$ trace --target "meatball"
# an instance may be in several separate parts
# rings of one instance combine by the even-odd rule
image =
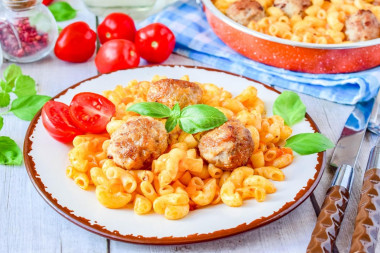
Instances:
[[[152,83],[148,91],[147,96],[147,101],[152,102],[158,102],[166,105],[171,108],[178,102],[181,108],[194,104],[198,104],[202,97],[202,91],[198,84],[191,82],[183,80],[171,79],[163,79]]]
[[[274,6],[281,9],[284,13],[290,17],[291,17],[295,15],[303,15],[303,11],[312,4],[310,0],[275,0],[274,2]]]
[[[346,28],[345,33],[348,40],[354,42],[374,39],[380,37],[380,28],[379,23],[375,15],[369,10],[359,10],[358,12],[352,15],[346,20],[345,25]]]
[[[265,17],[265,13],[263,8],[260,3],[254,0],[238,0],[230,5],[226,11],[226,15],[232,19],[233,20],[242,25],[246,26],[252,21],[257,21]]]
[[[168,146],[168,134],[163,123],[150,117],[145,117],[139,116],[137,117],[132,117],[123,124],[112,134],[109,146],[107,151],[108,157],[113,159],[116,164],[126,169],[144,169],[150,167],[154,159],[157,159],[160,155],[164,153]]]
[[[217,167],[228,170],[232,170],[240,166],[246,165],[253,151],[254,145],[250,131],[241,124],[240,121],[234,120],[229,120],[221,126],[203,135],[199,142],[199,146],[200,155],[206,160]]]

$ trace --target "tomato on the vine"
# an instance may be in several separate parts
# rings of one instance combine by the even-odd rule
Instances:
[[[69,106],[63,103],[55,101],[49,101],[43,106],[41,114],[42,122],[45,128],[52,137],[58,141],[65,143],[71,142],[75,138],[73,137],[84,133],[78,129],[74,124],[71,118],[69,111]]]
[[[109,100],[103,96],[95,93],[87,92],[83,92],[74,96],[70,104],[69,109],[70,115],[73,122],[79,129],[85,132],[94,133],[100,133],[106,131],[106,126],[115,112],[115,105]]]
[[[96,34],[85,22],[80,21],[71,24],[64,28],[61,32],[56,42],[54,50],[55,54],[59,59],[70,62],[84,62],[88,60],[93,54],[95,52]]]
[[[156,63],[160,63],[164,61],[169,57],[173,50],[175,46],[175,36],[171,30],[163,24],[159,23],[153,23],[137,31],[135,41],[137,49],[142,57],[149,62]]]
[[[102,45],[97,54],[95,58],[95,63],[97,68],[100,73],[107,73],[118,70],[132,68],[138,66],[140,61],[140,56],[136,49],[135,45],[130,41],[122,39],[117,39],[106,42],[104,45]]]
[[[133,42],[135,37],[136,30],[135,25],[133,19],[129,16],[123,13],[112,13],[107,16],[99,26],[97,30],[98,32],[99,39],[102,44],[110,40],[117,39],[124,39],[129,40]]]

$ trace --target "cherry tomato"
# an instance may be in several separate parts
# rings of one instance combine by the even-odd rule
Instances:
[[[157,23],[153,23],[137,31],[135,41],[137,49],[142,57],[149,62],[156,63],[160,63],[164,61],[169,57],[173,50],[175,46],[175,36],[171,30],[163,24]]]
[[[54,50],[55,54],[59,59],[70,62],[84,62],[88,60],[93,54],[95,52],[96,34],[85,22],[80,21],[71,24],[64,28],[59,35]]]
[[[85,132],[96,133],[100,133],[106,131],[106,126],[115,112],[115,105],[110,101],[106,98],[98,94],[87,92],[83,92],[75,95],[70,104],[69,109],[70,114],[73,121],[76,126],[81,130]]]
[[[51,4],[53,1],[54,0],[43,0],[42,3],[47,6]]]
[[[65,143],[71,142],[75,138],[73,137],[84,133],[78,129],[74,124],[70,116],[69,111],[69,106],[63,103],[55,101],[48,101],[43,107],[41,112],[42,122],[45,128],[52,137],[58,141]]]
[[[136,49],[135,44],[127,40],[121,39],[116,39],[107,42],[100,48],[95,58],[95,63],[97,68],[100,73],[108,73],[117,70],[126,69],[136,67],[139,65],[140,58],[139,54]]]
[[[103,22],[99,25],[97,30],[98,32],[99,39],[102,44],[110,40],[117,39],[124,39],[129,40],[133,42],[135,37],[136,30],[134,22],[132,18],[127,15],[123,13],[111,13],[105,18]]]

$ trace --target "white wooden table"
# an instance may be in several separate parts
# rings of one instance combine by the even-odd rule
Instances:
[[[24,165],[20,166],[6,166],[0,165],[0,252],[99,252],[103,253],[130,252],[237,252],[286,252],[293,253],[305,251],[316,220],[316,215],[310,198],[286,216],[266,226],[237,235],[208,242],[184,245],[165,246],[141,245],[112,241],[89,232],[75,225],[58,214],[41,198],[30,182]],[[98,74],[92,57],[87,63],[75,64],[67,63],[59,60],[52,54],[39,62],[28,64],[20,64],[24,73],[33,77],[39,83],[38,93],[53,96],[62,90],[82,80]],[[303,101],[307,107],[307,111],[316,122],[322,133],[329,137],[333,142],[337,141],[346,119],[353,108],[337,104],[300,94]],[[367,161],[370,148],[375,144],[375,137],[368,132],[364,141],[356,170],[356,175],[351,197],[343,224],[337,242],[337,249],[341,252],[348,252],[354,225],[358,200],[364,171]],[[4,128],[0,131],[0,135],[11,136],[22,148],[25,133],[29,123],[10,114],[4,116]],[[323,203],[325,193],[330,184],[334,171],[327,166],[320,183],[314,193],[319,206]],[[95,17],[85,10],[81,2],[77,1],[69,1],[75,8],[79,10],[77,20],[84,20],[95,29]],[[204,65],[187,58],[173,54],[164,64]],[[1,74],[10,63],[4,63],[1,69]],[[332,152],[330,149],[327,153],[328,162]],[[380,252],[380,242],[377,246],[377,252]]]

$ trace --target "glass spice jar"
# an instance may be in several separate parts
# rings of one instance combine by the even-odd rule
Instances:
[[[58,30],[57,25],[53,16],[46,6],[42,5],[41,0],[2,0],[2,7],[0,13],[0,42],[3,53],[3,57],[11,61],[23,63],[36,61],[44,57],[50,53],[54,46],[58,35]]]

